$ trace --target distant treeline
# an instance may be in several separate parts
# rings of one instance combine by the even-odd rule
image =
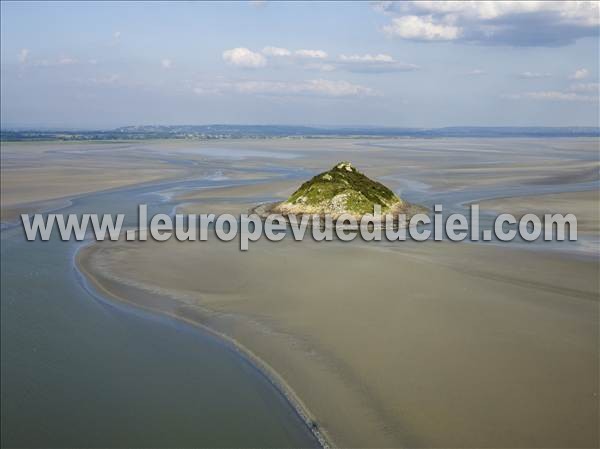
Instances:
[[[600,128],[596,127],[464,127],[418,128],[368,127],[323,127],[264,125],[185,125],[181,126],[130,126],[107,130],[53,130],[31,129],[4,129],[0,131],[0,141],[25,141],[48,140],[73,141],[82,140],[134,140],[157,139],[230,139],[255,138],[314,138],[337,137],[341,138],[360,137],[418,137],[425,138],[450,137],[600,137]]]

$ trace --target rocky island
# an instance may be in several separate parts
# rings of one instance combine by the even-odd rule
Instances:
[[[280,214],[284,216],[295,215],[299,216],[305,214],[321,216],[330,215],[334,220],[343,215],[353,216],[358,222],[364,215],[373,214],[376,206],[381,206],[381,224],[385,223],[386,217],[392,216],[396,225],[403,225],[406,220],[416,213],[426,211],[426,208],[411,204],[400,198],[390,189],[381,183],[371,179],[357,169],[349,162],[340,162],[329,170],[315,176],[301,185],[286,201],[262,205],[253,210],[263,217],[269,214]],[[403,220],[399,222],[401,215],[405,216]]]

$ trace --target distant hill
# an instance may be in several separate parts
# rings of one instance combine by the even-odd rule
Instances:
[[[211,139],[270,138],[314,138],[337,137],[343,138],[358,137],[386,138],[403,137],[429,138],[444,137],[492,137],[496,138],[509,137],[600,137],[600,128],[596,127],[456,127],[432,128],[361,127],[319,127],[276,125],[238,125],[217,124],[213,125],[150,125],[121,127],[109,130],[80,130],[16,129],[0,129],[0,141],[11,141],[60,140],[66,141],[75,140],[133,140],[156,139],[194,139],[207,140]]]

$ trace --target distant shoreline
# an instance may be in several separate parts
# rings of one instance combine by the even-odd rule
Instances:
[[[34,141],[114,141],[173,140],[194,140],[205,141],[239,139],[322,139],[369,138],[373,139],[408,138],[524,138],[532,137],[545,138],[600,137],[600,127],[487,127],[472,126],[434,128],[396,127],[322,127],[267,125],[175,125],[171,126],[130,126],[112,129],[80,130],[67,129],[13,128],[0,129],[0,141],[5,142]]]

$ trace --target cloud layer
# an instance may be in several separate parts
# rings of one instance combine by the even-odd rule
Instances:
[[[329,97],[344,97],[371,96],[377,94],[373,89],[360,85],[351,83],[346,81],[336,81],[321,79],[308,80],[296,82],[286,81],[259,81],[249,80],[233,82],[222,82],[210,85],[196,86],[193,90],[195,94],[202,95],[223,94],[230,93],[264,95],[281,96],[306,96]]]
[[[330,57],[326,51],[319,49],[304,49],[292,50],[285,48],[273,46],[266,46],[259,52],[243,47],[225,50],[222,55],[224,60],[231,65],[247,68],[258,68],[270,65],[292,65],[300,68],[324,71],[329,72],[338,70],[361,73],[377,73],[411,71],[418,70],[418,66],[414,64],[403,63],[395,60],[391,55],[381,53],[361,55],[357,54],[347,55],[342,54],[337,57]]]
[[[508,97],[512,99],[526,99],[539,100],[562,101],[569,101],[592,102],[598,102],[598,96],[588,95],[583,95],[574,92],[554,91],[535,91],[533,92],[526,92],[518,94],[509,95]]]
[[[519,74],[519,78],[528,79],[535,79],[548,78],[552,76],[550,73],[540,72],[536,72],[526,71]]]
[[[447,1],[407,1],[405,2],[379,2],[375,4],[375,9],[391,17],[390,22],[382,27],[382,31],[389,36],[418,41],[462,41],[488,45],[541,46],[557,46],[568,45],[581,38],[591,36],[597,36],[600,25],[600,7],[598,2],[573,1],[468,1],[463,2]]]

